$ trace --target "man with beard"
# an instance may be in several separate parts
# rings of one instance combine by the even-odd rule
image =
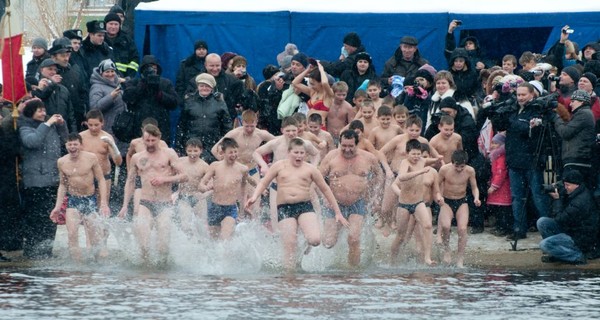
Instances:
[[[359,134],[352,130],[346,130],[341,133],[340,140],[340,148],[333,150],[327,154],[321,163],[319,169],[329,185],[344,217],[349,221],[348,243],[349,247],[348,262],[351,266],[357,266],[360,262],[360,236],[365,215],[369,208],[375,207],[383,182],[383,173],[378,160],[374,155],[366,151],[358,149]],[[323,242],[326,248],[331,248],[336,244],[340,225],[336,219],[333,211],[329,205],[323,210],[326,218],[325,225],[325,234]]]

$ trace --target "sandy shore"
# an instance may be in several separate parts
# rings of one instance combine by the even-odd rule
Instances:
[[[497,237],[491,234],[487,230],[483,233],[469,236],[465,261],[466,267],[491,270],[496,269],[511,270],[562,270],[567,269],[600,270],[600,259],[591,260],[585,265],[577,266],[560,263],[541,263],[542,253],[538,246],[541,239],[540,233],[529,233],[527,239],[519,240],[516,251],[512,250],[511,243],[502,237]],[[374,231],[377,248],[374,259],[376,261],[386,261],[393,235],[384,238],[376,228]],[[30,266],[34,263],[23,258],[21,251],[3,252],[3,254],[14,261],[0,263],[0,267],[25,267]],[[59,226],[55,243],[55,253],[60,256],[67,256],[66,235],[66,230],[65,226]],[[435,245],[431,256],[439,262],[441,258],[441,248]],[[456,233],[453,229],[451,240],[451,245],[455,250],[457,241]],[[412,243],[407,246],[407,251],[414,251]],[[86,239],[82,233],[80,239]],[[112,248],[117,250],[114,242]],[[109,237],[109,249],[111,246],[111,242]]]

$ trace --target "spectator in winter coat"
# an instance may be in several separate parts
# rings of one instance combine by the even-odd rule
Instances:
[[[105,42],[113,49],[113,60],[121,77],[130,79],[135,77],[138,71],[139,54],[134,40],[127,34],[121,31],[121,18],[115,13],[110,13],[105,16],[104,20],[106,31]]]
[[[62,84],[62,77],[57,72],[57,66],[59,65],[50,58],[43,61],[40,66],[40,74],[41,78],[36,89],[31,92],[33,96],[41,99],[45,106],[45,108],[49,114],[61,114],[63,119],[67,124],[67,126],[71,132],[77,132],[77,127],[73,109],[69,90]]]
[[[106,33],[105,24],[103,21],[95,20],[86,23],[88,35],[82,42],[82,45],[80,49],[84,62],[84,70],[87,75],[88,80],[95,67],[99,65],[101,61],[108,59],[113,59],[113,50],[105,41],[105,37]]]
[[[183,101],[186,94],[193,93],[197,90],[195,83],[195,77],[200,74],[206,72],[205,63],[205,59],[208,53],[208,46],[205,40],[199,40],[194,43],[194,52],[180,63],[176,79],[175,88],[180,100]]]
[[[366,52],[361,52],[354,55],[353,60],[356,62],[350,67],[352,68],[346,70],[341,74],[340,81],[344,81],[348,86],[348,93],[345,100],[349,103],[352,103],[354,96],[355,91],[362,85],[365,80],[372,80],[377,79],[377,75],[373,63],[371,56]],[[324,69],[327,71],[327,68]]]
[[[47,52],[48,48],[48,43],[45,39],[41,38],[35,38],[32,42],[32,51],[33,55],[32,59],[27,63],[26,68],[25,78],[28,85],[32,86],[37,86],[39,79],[39,66],[45,59],[50,58],[50,54]]]

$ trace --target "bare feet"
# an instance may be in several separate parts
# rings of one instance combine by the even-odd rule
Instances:
[[[461,258],[457,258],[456,266],[459,268],[464,268],[464,258],[460,257]]]
[[[444,252],[442,261],[443,263],[448,265],[452,263],[451,251],[447,251],[445,252]]]

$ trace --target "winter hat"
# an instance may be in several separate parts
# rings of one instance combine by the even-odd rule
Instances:
[[[234,58],[238,54],[231,52],[226,52],[222,54],[221,57],[222,68],[225,70],[228,68],[228,64],[230,60]]]
[[[109,11],[109,13],[122,14],[125,16],[125,12],[122,7],[116,4],[114,6],[113,5]]]
[[[562,180],[565,182],[579,185],[582,184],[583,180],[583,176],[582,175],[579,171],[575,170],[568,170],[570,171],[566,172]]]
[[[121,20],[119,16],[115,13],[108,13],[104,18],[104,22],[107,23],[111,21],[114,21],[119,23],[120,24],[121,24]]]
[[[429,82],[430,85],[434,84],[434,78],[431,74],[431,73],[426,70],[422,69],[420,69],[416,72],[415,77],[421,77],[425,79]]]
[[[82,40],[83,38],[82,30],[78,29],[71,29],[63,32],[63,36],[71,40],[73,39],[77,39]]]
[[[505,134],[501,133],[497,133],[492,139],[492,142],[502,145],[503,144],[505,144],[506,137]]]
[[[350,32],[344,36],[343,43],[350,46],[357,48],[361,46],[361,42],[360,38],[357,33],[353,32]]]
[[[458,111],[459,110],[459,106],[456,101],[453,97],[447,97],[443,99],[442,99],[440,103],[439,108],[440,110],[444,108],[451,108]]]
[[[562,72],[566,73],[576,84],[578,82],[580,77],[581,77],[581,74],[578,69],[572,66],[568,66],[570,67],[563,68],[562,71]]]
[[[404,44],[416,46],[418,45],[418,39],[412,36],[405,36],[401,38],[400,43],[400,44]]]
[[[574,100],[583,102],[584,103],[590,104],[591,100],[591,97],[589,93],[583,90],[575,90],[571,96],[571,100],[574,101]]]
[[[211,75],[207,73],[201,73],[203,74],[199,74],[195,79],[197,85],[198,84],[202,83],[207,85],[211,87],[211,88],[215,88],[216,84],[216,82],[215,78]]]
[[[208,46],[206,41],[202,40],[199,40],[194,43],[194,50],[196,50],[200,48],[203,48],[207,50],[208,52]]]
[[[114,62],[110,59],[106,59],[106,60],[101,61],[98,67],[100,74],[101,74],[106,71],[111,70],[116,70],[116,66]]]
[[[595,74],[594,74],[591,72],[586,72],[580,77],[584,77],[587,78],[590,82],[592,86],[592,88],[595,88],[597,84],[598,79]]]
[[[264,79],[268,81],[270,79],[277,73],[281,71],[274,65],[270,64],[268,64],[263,68],[262,72]]]
[[[39,37],[34,39],[33,39],[32,43],[32,47],[39,47],[45,49],[43,50],[48,50],[48,42],[44,39]]]
[[[367,61],[369,64],[370,66],[372,63],[372,57],[366,52],[361,52],[357,54],[356,53],[355,59],[356,61],[363,60]]]
[[[531,80],[533,81],[529,81],[529,85],[530,83],[535,89],[538,93],[538,96],[543,96],[544,94],[544,89],[543,85],[540,81],[536,80]]]
[[[308,57],[303,53],[299,52],[293,56],[291,60],[294,61],[296,61],[301,64],[306,68],[308,65]]]
[[[105,27],[105,23],[102,21],[98,20],[94,20],[86,23],[86,25],[88,33],[104,33],[106,32]]]
[[[52,47],[50,48],[48,52],[52,55],[59,54],[57,53],[62,53],[71,52],[72,50],[71,42],[68,38],[64,37],[57,39],[53,41]]]
[[[418,69],[420,70],[424,70],[430,73],[432,77],[435,77],[437,70],[432,66],[428,64],[424,64]]]
[[[43,60],[39,67],[39,69],[45,68],[46,67],[55,66],[59,65],[53,60],[54,59],[48,58],[44,60]]]

